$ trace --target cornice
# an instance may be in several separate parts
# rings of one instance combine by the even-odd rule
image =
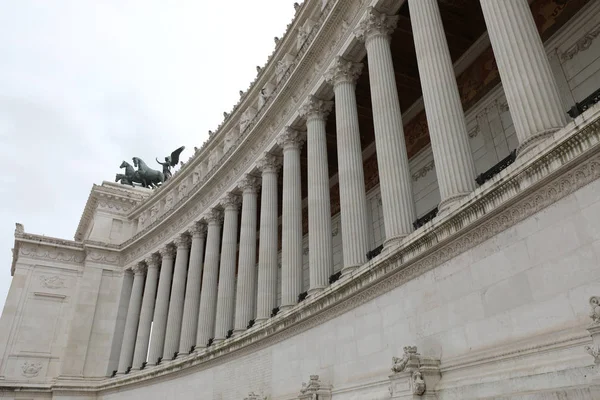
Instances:
[[[185,369],[186,374],[215,366],[275,344],[329,321],[398,287],[506,230],[593,181],[600,179],[600,104],[555,133],[552,138],[521,158],[459,203],[456,209],[430,222],[403,240],[315,296],[282,313],[262,324],[256,326],[235,337],[201,351],[153,368],[96,383],[90,390],[110,390],[143,383],[148,380],[172,378]],[[583,340],[579,334],[531,347],[531,351]],[[508,350],[498,349],[480,356],[481,361],[514,357],[515,353]],[[451,360],[443,367],[452,369],[475,362],[468,358]],[[71,387],[78,390],[81,386],[75,385]]]

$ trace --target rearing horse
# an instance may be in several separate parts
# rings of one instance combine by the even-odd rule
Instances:
[[[137,173],[142,181],[143,186],[157,186],[160,184],[164,183],[165,179],[163,172],[157,170],[151,169],[147,166],[143,160],[137,157],[133,157],[134,166],[138,168]]]

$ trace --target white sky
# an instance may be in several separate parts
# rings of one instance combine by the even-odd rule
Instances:
[[[239,90],[246,90],[256,75],[256,65],[263,66],[274,48],[274,36],[281,37],[294,13],[293,0],[233,0],[225,1],[187,0],[0,0],[0,311],[3,307],[10,283],[11,252],[15,222],[23,223],[27,232],[72,239],[93,183],[99,184],[104,180],[113,181],[121,162],[139,156],[150,164],[155,157],[163,157],[182,144],[186,146],[181,160],[187,161],[195,146],[200,147],[206,138],[208,130],[214,130],[239,99]]]

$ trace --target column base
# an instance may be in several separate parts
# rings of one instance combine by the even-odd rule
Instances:
[[[215,344],[223,342],[226,339],[224,338],[215,338],[212,343]]]
[[[255,321],[255,326],[257,325],[265,322],[268,321],[269,318],[267,317],[263,317],[265,318],[256,318]]]
[[[552,128],[548,130],[541,132],[536,133],[532,135],[522,143],[521,143],[517,149],[517,158],[522,157],[538,145],[545,140],[555,132],[559,131],[562,127]]]
[[[448,212],[460,201],[467,196],[470,195],[470,191],[469,193],[462,193],[451,196],[441,201],[438,206],[438,212],[437,216],[440,216],[447,213]]]
[[[344,277],[351,273],[359,267],[361,266],[359,265],[355,265],[357,266],[350,266],[344,267],[341,271],[342,275],[340,276]]]
[[[323,291],[326,287],[327,286],[322,286],[324,287],[318,287],[309,289],[307,292],[308,296],[314,296]]]
[[[238,335],[246,331],[245,327],[244,329],[234,329],[233,333],[233,337],[234,336]]]
[[[279,307],[279,311],[278,314],[282,313],[283,312],[287,311],[291,309],[295,306],[295,304],[293,305],[282,305]]]
[[[397,244],[409,235],[403,234],[405,235],[401,235],[393,237],[384,241],[383,246],[382,252],[383,252],[391,246]]]

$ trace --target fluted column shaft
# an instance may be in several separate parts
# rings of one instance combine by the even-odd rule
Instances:
[[[187,278],[182,326],[179,350],[179,354],[188,354],[196,343],[197,328],[199,311],[203,256],[204,250],[204,244],[206,233],[204,225],[195,222],[191,230],[192,238]]]
[[[280,310],[283,311],[292,307],[297,304],[298,296],[302,290],[302,211],[301,178],[300,147],[303,141],[302,133],[294,129],[288,127],[278,138],[278,143],[283,149],[283,187],[282,220],[282,293]]]
[[[454,203],[475,190],[475,169],[467,131],[466,124],[452,62],[438,5],[437,0],[410,0],[410,13],[414,40],[428,125],[441,199],[439,209],[441,213],[450,208]]]
[[[313,295],[328,286],[330,277],[333,272],[333,258],[331,216],[329,174],[326,133],[326,119],[333,106],[333,101],[323,101],[311,95],[299,112],[306,118],[307,132],[308,221],[309,225],[309,294]]]
[[[345,275],[366,262],[366,254],[369,249],[367,215],[367,207],[362,156],[355,89],[355,84],[362,70],[362,64],[352,62],[338,57],[332,69],[327,72],[326,79],[334,87],[338,159],[338,173],[339,181],[343,254],[343,265],[342,274]]]
[[[170,360],[174,358],[177,351],[178,351],[181,332],[186,281],[187,269],[190,250],[190,238],[186,233],[176,239],[177,250],[169,307],[164,351],[163,360]]]
[[[266,320],[270,317],[272,310],[277,304],[278,245],[278,176],[277,171],[279,167],[279,162],[278,158],[271,154],[267,154],[259,161],[259,167],[262,172],[262,181],[260,223],[259,248],[259,260],[257,302],[256,322],[260,322]]]
[[[563,127],[566,123],[557,84],[554,77],[527,0],[481,0],[481,5],[505,93],[520,144],[518,153],[522,154],[544,139],[546,135]]]
[[[217,307],[215,331],[215,342],[221,341],[225,339],[229,330],[233,328],[235,287],[237,252],[237,237],[239,205],[239,197],[230,195],[223,200],[224,212],[224,222],[219,273],[219,278],[217,298]]]
[[[205,259],[201,293],[196,343],[196,348],[205,348],[209,340],[214,334],[215,318],[217,298],[217,284],[218,280],[222,217],[220,212],[216,210],[212,210],[205,218],[208,224],[208,228]]]
[[[127,372],[128,368],[132,366],[133,356],[135,347],[136,335],[139,321],[142,298],[144,287],[144,270],[143,266],[139,265],[133,269],[134,277],[132,289],[126,320],[123,340],[120,355],[118,369],[118,373],[122,374]]]
[[[246,176],[239,185],[243,191],[240,240],[236,299],[234,332],[243,332],[247,327],[248,323],[254,316],[256,300],[256,260],[257,230],[257,198],[258,182],[256,178],[251,176]]]
[[[415,208],[412,187],[412,181],[409,166],[401,113],[390,46],[391,32],[395,29],[398,17],[393,17],[381,14],[370,7],[365,18],[360,23],[356,33],[359,39],[365,42],[367,54],[377,160],[386,238],[386,244],[404,237],[413,231],[413,223],[415,219]]]
[[[159,268],[159,264],[158,256],[152,256],[146,260],[147,270],[141,310],[138,327],[132,369],[140,369],[146,361],[148,350],[151,328],[155,305],[155,300],[157,291]]]
[[[148,365],[156,365],[163,354],[167,321],[173,269],[175,252],[173,247],[169,245],[165,249],[161,250],[162,261],[153,320],[152,333],[150,344],[150,349],[148,357]]]

